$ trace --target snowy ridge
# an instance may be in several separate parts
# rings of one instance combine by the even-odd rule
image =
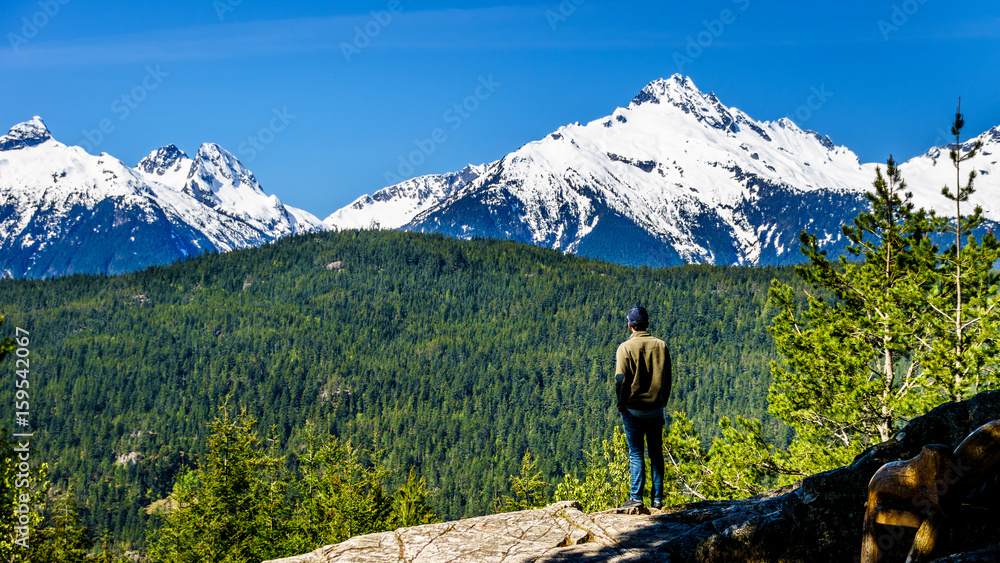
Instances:
[[[156,149],[132,168],[105,152],[97,157],[54,139],[39,116],[16,125],[0,138],[0,277],[48,277],[80,272],[121,273],[211,250],[225,251],[259,245],[280,237],[326,229],[407,229],[464,238],[481,237],[503,238],[624,264],[662,266],[693,262],[753,265],[800,263],[798,235],[803,229],[815,234],[835,254],[844,248],[840,227],[867,206],[864,196],[874,179],[876,163],[861,163],[852,151],[785,118],[763,123],[699,90],[688,77],[676,75],[649,83],[626,106],[588,124],[572,123],[495,161],[449,173],[415,178],[361,197],[322,221],[267,194],[254,176],[235,156],[216,144],[204,143],[192,158],[172,144]],[[956,187],[956,172],[943,145],[900,165],[916,205],[953,217],[955,205],[940,194],[942,186]],[[962,144],[965,151],[978,139],[984,143],[978,157],[963,164],[961,182],[975,169],[977,190],[963,212],[982,205],[990,230],[1000,226],[1000,125]]]
[[[324,225],[331,230],[354,229],[398,229],[410,221],[414,216],[447,198],[459,189],[480,176],[486,170],[487,165],[470,165],[460,171],[441,175],[430,175],[418,177],[383,189],[373,194],[361,196],[349,205],[335,212],[324,220]]]
[[[13,277],[45,277],[77,272],[119,273],[209,250],[228,250],[257,245],[282,236],[321,229],[321,222],[309,213],[282,205],[276,197],[266,195],[250,172],[232,155],[216,145],[203,145],[194,160],[172,145],[156,150],[134,169],[105,153],[94,157],[79,147],[69,147],[53,139],[40,118],[16,125],[0,141],[0,251],[4,251],[0,274]]]
[[[798,235],[804,228],[814,233],[832,250],[844,247],[840,227],[866,206],[864,195],[873,182],[876,164],[862,164],[852,151],[785,118],[772,122],[758,122],[737,108],[726,107],[714,94],[700,92],[690,78],[677,75],[650,83],[626,106],[588,124],[570,124],[505,156],[449,194],[444,190],[426,190],[437,202],[412,205],[415,180],[377,192],[392,199],[375,202],[363,198],[324,221],[331,228],[367,227],[376,222],[382,209],[392,219],[376,226],[442,233],[463,238],[478,236],[505,238],[627,264],[670,265],[689,262],[725,264],[780,264],[800,262]],[[946,213],[954,211],[940,195],[940,187],[955,176],[945,148],[938,148],[903,165],[904,176],[914,190],[916,204]],[[976,198],[992,221],[1000,220],[995,194],[1000,138],[1000,126],[983,135],[986,145],[980,157],[968,163],[980,170]],[[366,210],[365,224],[348,221]]]
[[[957,179],[956,170],[948,155],[954,144],[935,147],[923,155],[911,159],[899,167],[918,205],[935,210],[947,216],[954,216],[955,204],[941,195],[941,189],[947,185],[953,193],[957,184],[966,185],[969,172],[974,170],[978,173],[974,183],[976,190],[967,203],[963,203],[963,213],[970,211],[977,205],[983,208],[985,216],[994,222],[1000,222],[1000,126],[996,126],[980,135],[962,143],[962,153],[969,151],[977,140],[982,141],[982,148],[974,158],[962,164],[961,177]]]
[[[585,242],[603,220],[614,219],[618,231],[622,220],[649,236],[642,244],[666,246],[667,257],[654,263],[698,262],[751,264],[772,262],[787,251],[777,231],[783,231],[773,217],[753,217],[759,199],[807,192],[848,193],[853,186],[869,183],[874,167],[861,165],[854,153],[786,120],[758,123],[739,110],[726,107],[712,94],[700,93],[689,78],[678,76],[650,83],[627,107],[615,110],[612,115],[585,125],[571,124],[506,156],[495,168],[437,206],[415,217],[406,228],[443,231],[457,236],[492,235],[507,236],[565,251],[594,253]],[[483,225],[466,224],[449,208],[469,208],[468,197],[491,209],[486,213],[496,217],[502,206],[517,208],[515,219],[521,229],[504,227],[483,234]],[[856,209],[857,199],[853,194],[840,204]]]

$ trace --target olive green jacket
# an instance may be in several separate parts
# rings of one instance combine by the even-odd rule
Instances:
[[[618,400],[617,405],[620,412],[626,409],[649,410],[663,408],[669,396],[672,380],[670,354],[665,342],[652,336],[646,331],[632,332],[630,337],[617,348],[616,357],[616,379],[621,382],[617,387]]]

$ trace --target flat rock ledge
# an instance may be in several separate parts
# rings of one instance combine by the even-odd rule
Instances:
[[[623,539],[649,535],[649,540],[686,531],[690,526],[673,522],[655,520],[664,513],[658,510],[646,508],[624,510],[618,509],[592,514],[585,514],[577,501],[563,501],[542,509],[505,513],[436,524],[430,524],[388,532],[355,537],[341,543],[324,547],[307,554],[264,563],[392,562],[423,563],[451,561],[501,562],[512,563],[543,560],[552,561],[575,561],[583,559],[637,561],[645,554],[623,544]]]
[[[431,563],[462,561],[514,563],[530,561],[557,562],[793,562],[856,561],[859,556],[868,480],[886,462],[913,458],[927,443],[943,444],[953,448],[980,425],[1000,418],[1000,391],[982,393],[965,402],[945,404],[912,421],[892,439],[859,455],[851,465],[805,478],[795,484],[744,500],[703,502],[660,510],[646,508],[585,514],[577,501],[560,502],[542,509],[498,514],[356,537],[306,554],[263,563]],[[971,510],[954,516],[951,535],[938,561],[959,562],[1000,561],[1000,500],[992,508]],[[894,537],[887,560],[903,560],[912,539],[912,532]]]

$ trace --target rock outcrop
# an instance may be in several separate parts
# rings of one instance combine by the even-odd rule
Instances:
[[[928,444],[941,444],[953,449],[972,431],[991,420],[1000,419],[1000,391],[983,393],[967,401],[943,405],[907,424],[894,438],[859,455],[851,465],[809,477],[793,485],[744,500],[703,502],[664,510],[612,511],[585,515],[577,502],[561,502],[543,509],[493,515],[357,537],[304,555],[277,560],[272,563],[496,561],[501,562],[541,561],[550,562],[587,561],[645,562],[665,561],[734,562],[854,561],[859,558],[868,482],[876,471],[888,462],[913,458]],[[941,562],[1000,561],[1000,505],[989,508],[965,508],[956,518]],[[914,531],[902,528],[891,533],[885,561],[903,561]]]

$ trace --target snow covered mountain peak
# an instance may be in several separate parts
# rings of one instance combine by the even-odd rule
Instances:
[[[0,192],[0,277],[47,277],[79,272],[119,273],[164,263],[208,250],[227,251],[261,244],[288,235],[321,230],[321,221],[309,213],[282,204],[277,197],[265,194],[251,172],[234,156],[215,144],[204,144],[193,160],[173,144],[155,150],[132,168],[109,154],[91,155],[79,147],[65,145],[52,138],[40,117],[14,126],[0,142]]]
[[[253,174],[233,155],[215,143],[204,143],[200,148],[194,160],[183,191],[212,208],[223,202],[234,204],[241,200],[262,198],[266,196]]]
[[[637,94],[631,104],[637,106],[646,103],[660,104],[662,102],[673,103],[684,102],[695,96],[704,96],[691,79],[678,73],[666,79],[662,78],[652,81]]]
[[[982,141],[984,146],[993,145],[1000,147],[1000,124],[983,133],[983,134],[977,138]]]
[[[949,154],[955,147],[954,142],[932,148],[925,154],[911,159],[899,166],[910,189],[914,194],[918,205],[937,210],[950,217],[954,205],[940,194],[943,185],[953,190],[957,181],[963,185],[967,182],[967,176],[970,171],[976,171],[978,176],[975,181],[975,192],[969,197],[970,207],[978,205],[982,207],[987,218],[1000,224],[1000,198],[997,193],[1000,186],[996,178],[1000,177],[1000,126],[996,126],[977,136],[963,141],[961,149],[964,154],[970,151],[978,140],[982,142],[982,148],[974,158],[963,163],[960,174],[961,178],[956,177],[957,172]]]
[[[136,168],[148,174],[160,176],[163,176],[169,172],[179,172],[185,160],[190,160],[185,153],[173,144],[169,144],[154,151],[140,161]]]
[[[664,112],[679,112],[695,119],[699,123],[734,137],[743,127],[749,129],[767,141],[772,140],[758,123],[738,109],[728,107],[720,101],[713,91],[706,94],[699,90],[691,79],[676,73],[668,79],[658,79],[648,84],[632,101],[627,110],[643,112],[652,106],[660,106]],[[620,114],[615,116],[620,123],[625,123],[628,119]],[[606,127],[615,125],[609,122]]]
[[[7,135],[0,137],[0,151],[14,150],[36,146],[53,139],[49,131],[42,120],[39,116],[34,116],[31,120],[17,124],[11,128]]]
[[[262,195],[264,193],[251,171],[245,167],[239,159],[216,143],[205,143],[200,147],[195,159],[195,166],[200,168],[202,172],[210,174],[216,178],[224,178],[230,181],[233,187],[245,186]]]

